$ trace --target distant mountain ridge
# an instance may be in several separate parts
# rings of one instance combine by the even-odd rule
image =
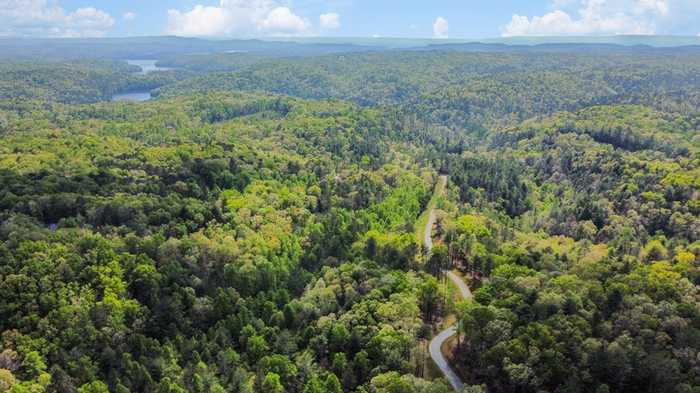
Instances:
[[[439,49],[494,52],[513,51],[551,51],[564,52],[616,51],[629,52],[668,48],[680,48],[684,51],[698,52],[700,45],[700,37],[658,36],[563,37],[527,37],[493,38],[472,40],[456,39],[439,40],[431,39],[397,38],[309,37],[262,39],[208,39],[167,36],[149,37],[105,38],[70,38],[66,39],[44,38],[0,38],[0,59],[15,58],[69,59],[89,58],[94,59],[163,59],[175,56],[216,54],[236,52],[247,52],[275,57],[315,56],[339,53],[404,49],[425,50]]]
[[[280,39],[284,41],[303,43],[322,43],[326,44],[339,43],[372,46],[381,46],[399,48],[405,48],[436,45],[467,44],[474,44],[478,43],[486,44],[524,45],[531,46],[549,44],[606,44],[624,46],[631,46],[642,45],[654,47],[674,47],[700,45],[700,36],[662,36],[640,35],[617,35],[615,36],[527,36],[513,37],[461,38],[445,39],[385,37],[374,38],[364,37],[313,37],[309,38],[300,37]]]

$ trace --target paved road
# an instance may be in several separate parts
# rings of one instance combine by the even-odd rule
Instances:
[[[453,325],[441,332],[430,341],[429,350],[431,357],[443,373],[456,392],[461,392],[464,385],[461,380],[450,366],[447,360],[442,353],[441,348],[445,341],[457,333],[456,325]],[[470,289],[460,277],[449,271],[442,271],[459,289],[462,298],[467,299],[472,297]],[[429,252],[433,247],[432,236],[432,227],[436,219],[434,206],[430,211],[428,222],[426,223],[424,245]],[[440,176],[444,186],[447,181],[447,176]]]
[[[424,237],[424,245],[426,249],[429,253],[433,246],[431,229],[436,219],[435,208],[432,208],[429,214],[428,221],[426,225]]]
[[[458,276],[450,271],[442,271],[459,289],[462,299],[472,299],[472,294],[470,288],[466,284],[463,279]]]
[[[456,392],[461,392],[464,386],[461,380],[452,369],[443,355],[441,349],[443,343],[451,337],[456,334],[456,325],[454,325],[441,332],[436,336],[434,337],[429,346],[430,355],[445,376]]]

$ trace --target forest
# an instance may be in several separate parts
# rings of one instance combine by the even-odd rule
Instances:
[[[41,46],[0,59],[0,365],[0,392],[17,393],[208,393],[447,393],[455,391],[431,356],[428,344],[449,325],[457,331],[440,349],[469,393],[700,392],[700,48],[686,47],[658,49],[591,45],[516,47],[451,45],[393,50],[342,45],[238,42],[248,53],[228,42],[165,41],[156,61],[171,70],[143,73],[123,60],[153,53],[152,42],[125,45],[107,40],[63,42],[65,56],[37,58]],[[111,102],[117,92],[149,90],[155,98],[141,102]],[[468,284],[474,296],[463,300],[447,272]],[[77,56],[88,43],[98,49],[92,58]]]

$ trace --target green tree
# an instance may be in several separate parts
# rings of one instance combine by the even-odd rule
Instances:
[[[78,389],[78,393],[109,393],[109,389],[105,383],[101,381],[94,381],[83,385]]]
[[[340,382],[336,375],[332,373],[329,373],[325,381],[324,386],[326,390],[327,393],[343,393],[342,387]]]
[[[280,380],[280,376],[274,372],[270,372],[266,374],[266,375],[264,380],[262,384],[262,393],[284,393],[284,387]]]
[[[426,320],[428,323],[432,322],[437,311],[441,299],[439,285],[437,279],[432,276],[426,276],[423,282],[418,289],[418,298],[420,303],[420,307]]]
[[[325,393],[326,391],[324,386],[321,382],[316,374],[313,374],[309,379],[305,385],[304,388],[303,393]]]

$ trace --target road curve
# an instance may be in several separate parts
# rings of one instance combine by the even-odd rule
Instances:
[[[449,382],[456,392],[461,392],[464,385],[459,377],[450,366],[446,358],[443,356],[441,348],[445,341],[457,333],[457,325],[452,325],[435,336],[430,342],[429,347],[430,356]],[[460,277],[449,271],[442,271],[458,288],[462,299],[470,299],[472,296],[470,289]],[[429,253],[433,248],[432,236],[432,227],[436,218],[435,211],[435,207],[432,207],[425,230],[424,246]],[[447,176],[440,176],[443,183],[443,188],[446,184]]]
[[[443,355],[441,349],[443,343],[457,333],[456,325],[452,325],[448,329],[444,330],[434,337],[429,346],[429,351],[432,358],[456,392],[462,392],[463,387],[463,383],[461,380],[452,369]]]
[[[442,271],[458,288],[463,299],[472,299],[472,294],[470,289],[464,281],[464,280],[452,272],[450,271]]]

